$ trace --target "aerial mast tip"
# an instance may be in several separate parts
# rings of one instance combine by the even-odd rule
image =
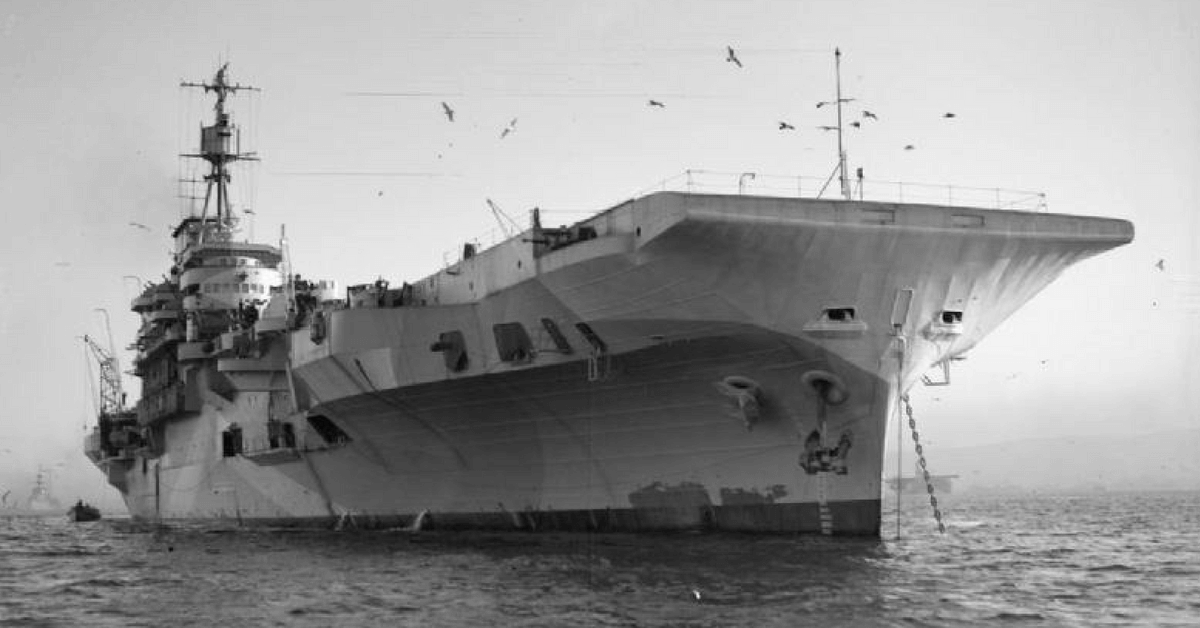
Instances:
[[[842,108],[843,100],[840,85],[840,47],[835,47],[835,68],[836,90],[837,122],[838,144],[838,164],[839,180],[844,198],[850,200],[851,196],[846,169],[846,154],[844,149],[843,138]]]

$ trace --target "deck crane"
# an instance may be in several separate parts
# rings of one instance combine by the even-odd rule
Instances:
[[[125,395],[122,391],[120,373],[116,356],[110,350],[106,350],[90,337],[84,334],[83,339],[100,366],[100,404],[99,413],[101,417],[115,417],[121,414],[124,410]]]
[[[505,238],[511,238],[522,230],[520,226],[492,200],[489,197],[486,201]]]
[[[99,312],[104,314],[109,347],[107,351],[88,335],[83,336],[84,341],[100,365],[100,417],[116,417],[125,411],[125,395],[123,391],[118,359],[114,348],[110,323],[107,311],[101,308],[95,308]]]

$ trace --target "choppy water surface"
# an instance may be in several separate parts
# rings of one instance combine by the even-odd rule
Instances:
[[[895,541],[895,517],[884,520],[885,540],[695,534],[633,535],[343,532],[142,528],[118,520],[75,525],[62,520],[0,519],[0,624],[42,626],[327,625],[698,626],[894,625],[899,626],[1022,625],[1196,625],[1200,620],[1200,493],[999,498],[946,496],[949,534],[937,535],[926,505],[910,498],[901,517],[902,538]]]

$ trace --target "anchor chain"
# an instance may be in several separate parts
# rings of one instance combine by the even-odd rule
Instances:
[[[924,477],[931,506],[933,510],[939,532],[945,534],[945,527],[933,486],[922,446],[920,442],[912,407],[906,393],[902,398],[907,416],[920,466]]]

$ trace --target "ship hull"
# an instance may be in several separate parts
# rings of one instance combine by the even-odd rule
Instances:
[[[122,478],[126,501],[135,518],[160,521],[199,519],[273,525],[421,525],[442,528],[625,530],[703,529],[878,535],[884,434],[900,396],[930,368],[969,349],[1070,265],[1133,237],[1126,221],[942,207],[658,193],[623,205],[588,221],[591,237],[540,253],[528,244],[537,234],[511,240],[419,282],[404,300],[328,310],[317,325],[264,339],[287,345],[286,379],[255,360],[217,359],[223,385],[205,386],[199,412],[163,421],[162,454],[141,458]],[[268,442],[267,418],[279,422],[286,397],[297,443]],[[223,451],[223,439],[235,425],[248,442],[245,450]],[[511,326],[533,331],[514,354]]]
[[[603,376],[590,380],[585,359],[549,367],[352,395],[313,409],[343,427],[350,439],[342,445],[294,453],[216,457],[175,466],[170,452],[130,484],[129,504],[136,517],[153,520],[218,519],[269,525],[409,525],[424,511],[423,525],[445,528],[495,528],[635,531],[693,528],[783,532],[822,531],[822,508],[827,528],[835,534],[875,534],[879,531],[880,457],[889,386],[864,372],[851,377],[854,400],[826,410],[825,439],[847,442],[843,473],[807,473],[805,439],[821,429],[817,396],[800,382],[804,374],[832,359],[814,346],[765,331],[744,330],[739,333],[646,348],[608,360]],[[762,387],[757,414],[751,418],[719,386],[730,375],[751,379]],[[216,430],[204,435],[167,435],[170,442],[214,441]],[[219,424],[221,418],[201,416],[193,420],[198,426]]]

